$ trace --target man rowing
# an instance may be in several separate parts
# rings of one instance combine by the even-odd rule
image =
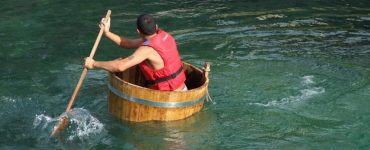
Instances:
[[[96,61],[89,57],[85,58],[84,66],[89,69],[103,69],[112,72],[121,72],[138,64],[147,81],[147,87],[153,89],[167,91],[182,91],[187,90],[185,83],[186,78],[182,67],[182,63],[175,40],[170,34],[159,28],[152,16],[147,14],[143,14],[138,17],[136,22],[137,26],[137,31],[140,37],[139,39],[129,39],[118,35],[110,31],[110,18],[103,18],[99,26],[103,28],[105,36],[119,46],[125,48],[134,48],[136,49],[133,54],[125,58],[108,61]],[[109,19],[106,22],[105,19]]]

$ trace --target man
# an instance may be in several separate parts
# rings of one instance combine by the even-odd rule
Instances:
[[[148,84],[148,88],[166,91],[182,91],[187,90],[185,83],[185,75],[182,67],[182,63],[177,48],[176,43],[173,37],[158,27],[153,17],[147,14],[142,14],[137,19],[137,31],[141,38],[139,39],[130,39],[116,35],[110,31],[110,18],[104,18],[102,20],[99,26],[103,29],[106,37],[121,47],[126,48],[136,48],[135,52],[130,56],[125,58],[108,61],[96,61],[89,57],[85,58],[85,62],[84,66],[89,69],[103,69],[112,72],[121,72],[138,64],[146,79]],[[107,22],[103,20],[108,19]]]

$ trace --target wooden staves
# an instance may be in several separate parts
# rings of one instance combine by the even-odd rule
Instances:
[[[144,77],[138,67],[133,67],[121,73],[110,73],[109,78],[109,93],[108,98],[109,102],[109,111],[115,116],[121,119],[125,120],[138,122],[154,120],[163,121],[179,120],[190,116],[199,111],[203,108],[204,101],[208,93],[208,76],[209,66],[203,71],[189,64],[184,63],[183,66],[187,79],[186,80],[186,84],[189,90],[187,91],[162,91],[149,89],[144,87],[145,81]]]

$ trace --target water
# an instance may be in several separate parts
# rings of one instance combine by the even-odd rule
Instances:
[[[370,149],[370,86],[369,82],[370,68],[370,2],[365,0],[313,1],[224,1],[218,0],[208,1],[82,1],[2,0],[0,4],[0,57],[1,61],[0,76],[0,149],[298,149]],[[97,24],[108,9],[112,9],[112,31],[127,37],[136,37],[135,26],[135,18],[143,12],[151,12],[158,18],[159,26],[172,33],[176,39],[184,61],[200,66],[206,61],[211,63],[210,93],[216,104],[207,103],[203,110],[188,119],[170,122],[148,122],[142,123],[122,122],[114,118],[107,110],[107,74],[103,71],[90,71],[70,114],[63,113],[82,70],[82,59],[89,54],[99,30]],[[96,60],[107,60],[129,55],[130,51],[122,50],[103,37],[96,54]],[[69,115],[73,122],[59,138],[49,138],[48,136],[54,125],[62,115]]]

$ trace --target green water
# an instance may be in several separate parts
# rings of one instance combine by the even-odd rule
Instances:
[[[119,1],[1,0],[0,5],[0,65],[0,149],[370,149],[370,143],[370,4],[369,0],[285,1],[260,1],[256,0],[244,1],[179,1]],[[112,9],[112,31],[127,37],[137,37],[135,29],[135,18],[143,12],[150,12],[156,16],[160,26],[174,35],[184,61],[200,66],[206,61],[211,63],[210,92],[215,104],[207,103],[202,111],[185,120],[170,122],[150,122],[142,123],[122,122],[114,118],[107,110],[107,74],[103,71],[90,71],[85,81],[71,113],[71,124],[59,138],[48,138],[49,133],[66,106],[82,70],[82,59],[89,54],[99,30],[97,24],[108,9]],[[129,55],[130,51],[120,49],[103,37],[95,56],[99,60],[107,60]]]

